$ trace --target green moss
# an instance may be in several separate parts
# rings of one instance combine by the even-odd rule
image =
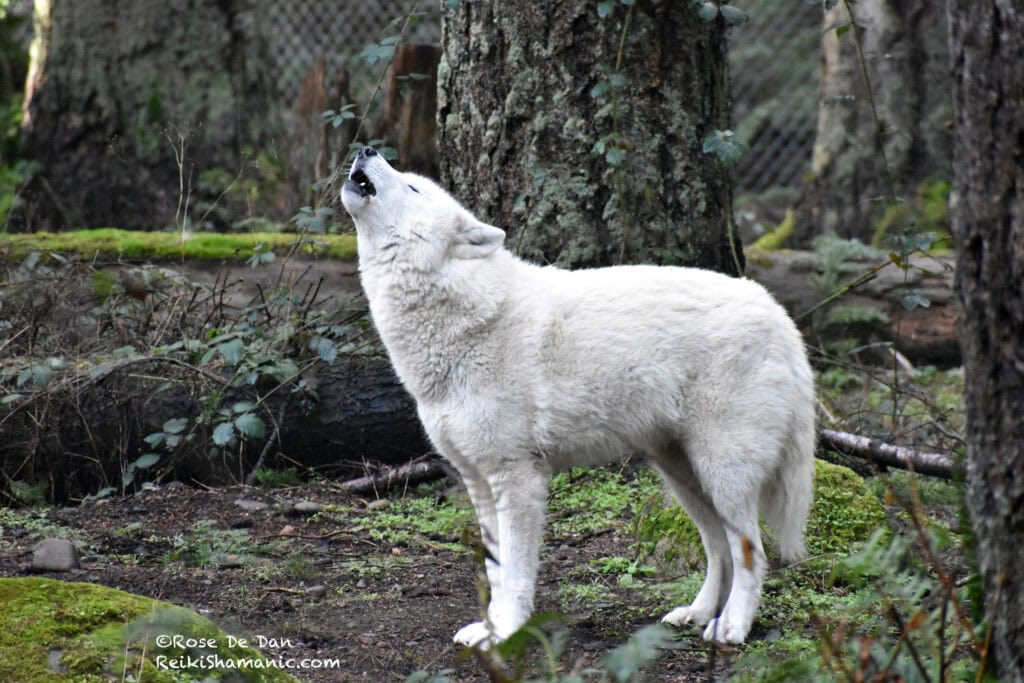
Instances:
[[[788,209],[783,220],[776,228],[757,239],[752,246],[755,249],[765,251],[772,251],[781,249],[788,238],[793,234],[795,227],[795,215],[793,209]]]
[[[455,551],[466,550],[458,539],[464,538],[466,529],[475,527],[474,516],[468,500],[462,500],[438,502],[432,497],[412,497],[392,502],[388,507],[367,513],[353,510],[340,510],[339,521],[349,524],[351,528],[366,534],[373,540],[388,544],[408,543],[418,538],[427,538]]]
[[[0,252],[9,260],[21,260],[34,251],[48,251],[72,254],[86,259],[99,255],[129,259],[169,260],[186,259],[211,260],[243,260],[252,256],[257,245],[265,244],[275,251],[283,253],[292,247],[299,235],[292,233],[192,233],[184,242],[178,232],[146,232],[104,228],[99,229],[54,233],[43,232],[8,234],[0,238]],[[353,261],[356,257],[356,244],[354,234],[338,235],[319,235],[315,237],[317,244],[303,244],[299,253],[323,255],[345,261]]]
[[[931,179],[923,182],[912,197],[888,208],[885,212],[875,223],[875,229],[871,244],[878,249],[888,244],[894,234],[901,232],[930,232],[939,237],[939,241],[935,244],[934,249],[947,250],[953,246],[950,235],[949,200],[952,185],[948,179]]]
[[[814,497],[807,529],[806,540],[808,551],[812,554],[835,553],[847,553],[855,543],[865,541],[879,528],[885,526],[886,521],[885,512],[878,498],[872,493],[863,479],[850,469],[816,459],[815,466]]]
[[[217,654],[224,659],[263,659],[256,650],[229,643],[228,636],[208,620],[180,607],[94,584],[66,582],[41,578],[2,578],[0,582],[0,622],[19,626],[0,630],[0,679],[30,683],[42,682],[123,680],[122,673],[126,671],[153,683],[180,683],[204,680],[227,673],[224,669],[194,667],[174,670],[158,666],[158,657],[174,658]],[[236,671],[237,679],[251,682],[294,681],[292,677],[276,669],[249,668]],[[158,645],[157,638],[162,635],[209,640],[205,648],[188,647],[186,643]],[[49,663],[51,653],[58,653],[61,672],[53,670]]]
[[[885,525],[885,512],[877,496],[872,493],[863,479],[849,469],[816,459],[815,464],[814,497],[807,528],[806,541],[810,554],[846,553],[854,543],[867,540],[876,529]],[[676,562],[691,568],[698,566],[705,560],[698,529],[678,505],[665,503],[664,496],[656,488],[637,509],[635,527],[642,554],[656,553],[657,559],[670,563]]]
[[[621,525],[626,513],[631,510],[637,498],[637,482],[643,487],[646,474],[646,481],[653,481],[651,473],[643,473],[638,476],[638,481],[629,481],[616,471],[602,468],[593,469],[577,467],[570,472],[560,473],[552,477],[550,488],[551,533],[557,536],[569,534],[586,534]]]

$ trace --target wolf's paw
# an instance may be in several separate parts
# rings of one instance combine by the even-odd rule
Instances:
[[[493,631],[483,622],[478,621],[469,624],[460,629],[453,637],[454,642],[469,647],[480,647],[483,649],[487,649],[496,643],[498,639]]]
[[[679,627],[684,625],[691,624],[702,626],[708,623],[714,616],[714,610],[694,603],[693,605],[679,607],[674,609],[662,617],[661,621],[668,624]]]
[[[727,644],[741,644],[745,639],[750,628],[749,624],[745,625],[729,619],[723,612],[722,616],[712,619],[708,622],[703,635],[704,640]]]

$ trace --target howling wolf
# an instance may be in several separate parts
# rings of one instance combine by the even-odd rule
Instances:
[[[419,416],[435,448],[459,471],[468,489],[489,555],[486,570],[492,596],[484,621],[471,623],[454,634],[458,643],[487,646],[507,638],[527,621],[532,612],[550,473],[575,465],[594,465],[642,453],[698,527],[707,558],[707,578],[692,604],[669,610],[662,621],[703,625],[705,639],[740,644],[749,633],[760,599],[766,561],[758,526],[759,512],[773,532],[785,561],[800,558],[812,487],[815,422],[813,376],[799,332],[782,307],[759,284],[696,268],[627,266],[571,271],[525,263],[503,247],[504,231],[480,221],[430,179],[394,170],[371,146],[358,153],[341,196],[357,227],[360,274],[374,322],[398,375],[417,402]]]

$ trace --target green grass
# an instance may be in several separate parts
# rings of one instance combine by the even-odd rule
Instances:
[[[185,259],[208,260],[243,260],[252,256],[257,245],[264,244],[275,252],[285,253],[295,242],[299,235],[292,233],[258,232],[254,233],[192,233],[184,242],[178,232],[149,232],[104,228],[56,233],[13,233],[0,236],[0,252],[7,260],[20,261],[34,251],[55,252],[90,259],[97,255],[134,260],[176,260]],[[306,254],[315,254],[345,261],[353,261],[356,257],[356,242],[354,234],[319,235],[314,238],[318,245],[304,244],[298,252]]]

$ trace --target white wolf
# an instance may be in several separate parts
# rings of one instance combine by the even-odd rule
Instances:
[[[373,319],[400,379],[416,400],[420,418],[435,448],[453,464],[465,481],[490,557],[485,564],[492,597],[484,621],[471,623],[454,634],[458,643],[487,646],[505,639],[529,619],[533,605],[549,478],[554,469],[602,463],[642,452],[697,525],[707,556],[707,578],[692,604],[668,611],[663,622],[705,625],[705,639],[738,644],[748,635],[760,598],[766,563],[758,526],[759,511],[774,533],[785,561],[800,557],[812,488],[814,429],[813,378],[800,334],[785,312],[759,284],[695,268],[624,266],[570,272],[523,262],[503,247],[504,231],[479,221],[430,179],[395,171],[374,149],[365,147],[356,158],[341,197],[357,228],[360,273]]]

